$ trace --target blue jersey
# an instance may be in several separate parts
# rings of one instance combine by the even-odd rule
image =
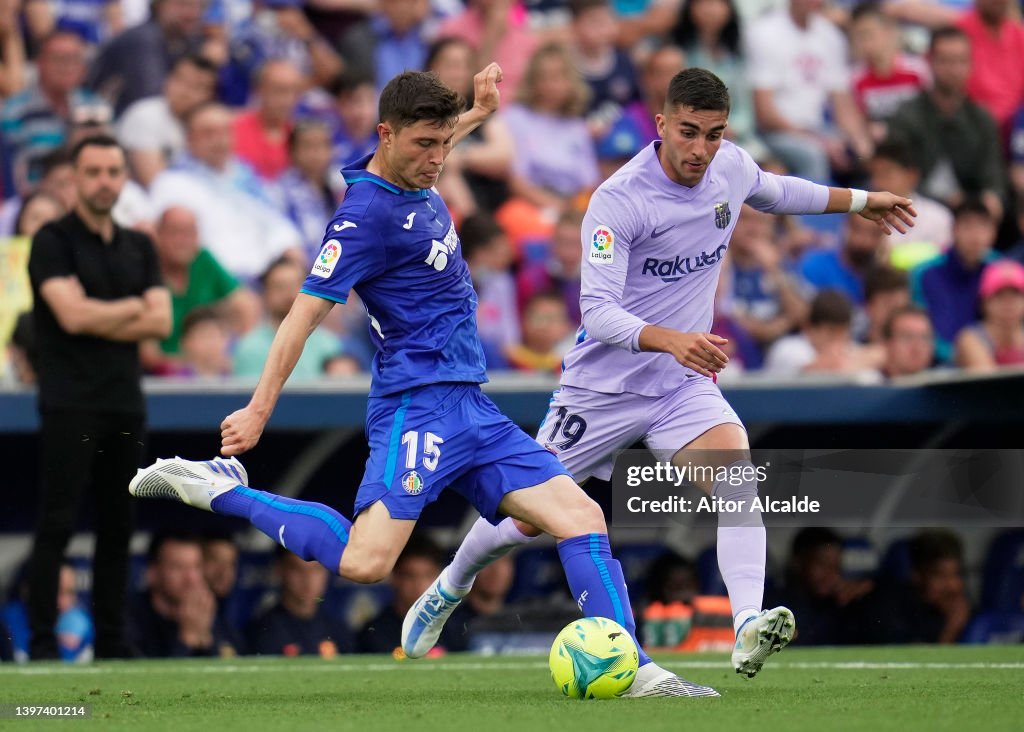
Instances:
[[[449,211],[436,190],[404,190],[365,170],[372,155],[366,155],[342,172],[348,185],[345,198],[326,229],[322,246],[301,292],[341,303],[346,302],[350,290],[354,288],[364,304],[370,320],[370,333],[377,350],[373,360],[370,397],[386,396],[418,386],[444,382],[481,383],[487,381],[483,353],[476,326],[477,299]]]

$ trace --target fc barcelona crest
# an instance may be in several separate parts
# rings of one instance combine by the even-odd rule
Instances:
[[[714,205],[715,219],[715,224],[718,229],[726,229],[731,221],[731,213],[728,201],[724,202],[721,202]]]

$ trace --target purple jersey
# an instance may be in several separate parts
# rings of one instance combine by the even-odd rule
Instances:
[[[639,331],[650,323],[683,332],[707,332],[712,326],[715,293],[722,261],[743,203],[748,203],[756,209],[776,213],[823,213],[828,200],[828,188],[799,179],[763,172],[745,151],[725,140],[699,184],[690,188],[676,183],[667,177],[658,158],[659,140],[648,146],[598,188],[591,200],[582,228],[583,255],[581,305],[583,323],[575,347],[566,355],[561,383],[602,393],[630,393],[658,397],[677,389],[693,370],[680,366],[670,354],[639,352]]]

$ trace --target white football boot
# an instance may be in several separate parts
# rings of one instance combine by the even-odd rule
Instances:
[[[632,686],[623,696],[632,698],[649,697],[718,697],[721,695],[715,689],[697,684],[684,679],[672,672],[662,668],[652,662],[639,668]]]
[[[401,640],[401,646],[407,658],[415,659],[425,656],[436,644],[447,620],[469,592],[468,587],[461,596],[444,589],[441,581],[446,577],[447,566],[439,576],[408,610],[403,622]]]
[[[172,459],[159,459],[150,467],[139,470],[129,485],[129,492],[136,497],[161,498],[178,501],[203,510],[212,511],[211,503],[214,498],[240,485],[246,487],[248,479],[247,471],[235,457],[228,459],[217,457],[209,461],[190,461],[176,457]]]
[[[793,639],[796,628],[795,618],[788,608],[780,606],[769,610],[764,610],[758,615],[749,617],[738,630],[731,662],[736,672],[752,678],[758,673],[769,656],[781,650]]]

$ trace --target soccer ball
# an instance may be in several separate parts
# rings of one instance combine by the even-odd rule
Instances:
[[[558,634],[550,651],[549,664],[553,681],[565,696],[577,699],[607,699],[620,696],[628,690],[633,682],[639,666],[638,651],[635,643],[626,630],[614,621],[601,617],[586,617],[569,624]]]

